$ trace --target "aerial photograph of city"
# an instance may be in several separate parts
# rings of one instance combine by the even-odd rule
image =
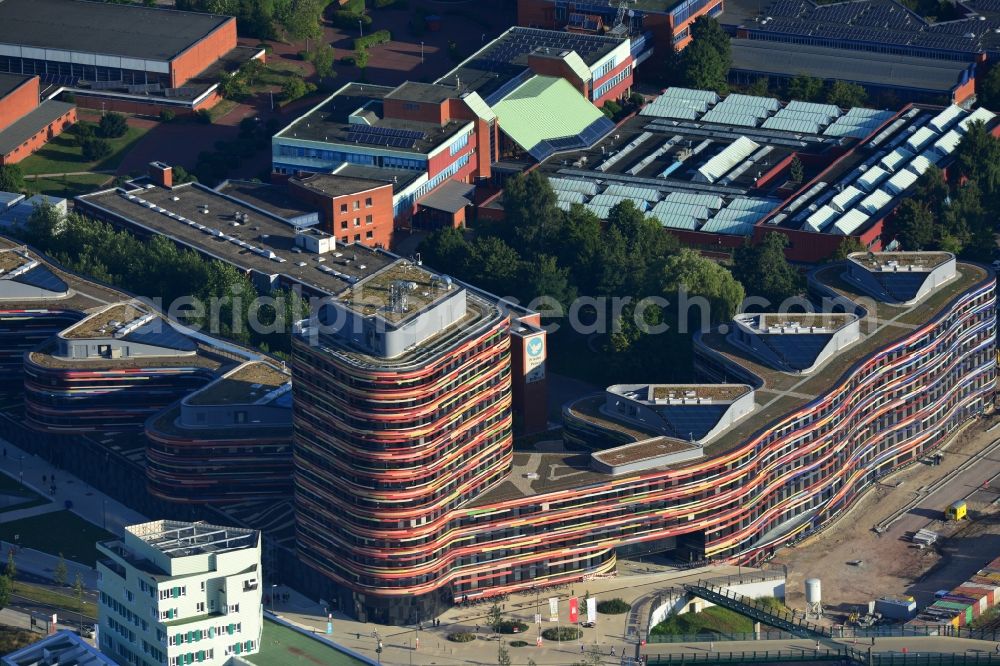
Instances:
[[[1000,666],[1000,417],[997,280],[1000,269],[1000,0],[0,0],[0,666],[652,666],[667,665]]]

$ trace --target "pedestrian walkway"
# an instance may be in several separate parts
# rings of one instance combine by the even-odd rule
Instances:
[[[53,504],[47,505],[51,510],[59,510],[66,506],[66,500],[72,503],[72,511],[82,518],[117,535],[124,535],[124,526],[145,522],[150,519],[107,496],[67,472],[56,468],[40,457],[29,454],[0,438],[0,470],[13,478],[22,480],[23,484],[44,497],[53,499]],[[9,522],[16,519],[17,511],[0,513],[0,523]],[[53,484],[56,492],[51,492]]]

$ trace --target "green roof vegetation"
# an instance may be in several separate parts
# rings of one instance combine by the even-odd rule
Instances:
[[[303,664],[331,666],[354,666],[365,663],[339,651],[319,640],[311,638],[286,627],[269,620],[264,621],[260,650],[257,654],[243,656],[247,661],[262,666]]]

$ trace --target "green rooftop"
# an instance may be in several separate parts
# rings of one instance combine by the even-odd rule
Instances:
[[[343,653],[321,641],[299,633],[291,629],[269,620],[265,620],[261,639],[260,652],[242,657],[248,662],[261,666],[290,666],[298,664],[333,666],[357,666],[365,664],[365,662]]]
[[[603,117],[602,112],[589,101],[565,79],[535,75],[493,106],[493,111],[499,119],[502,130],[527,152],[543,140],[579,135],[590,125]]]

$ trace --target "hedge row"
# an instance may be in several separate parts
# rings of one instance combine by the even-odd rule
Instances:
[[[376,45],[386,43],[391,40],[391,33],[387,30],[379,30],[363,37],[358,38],[354,40],[354,50],[357,51],[369,48]]]
[[[344,10],[337,10],[332,13],[331,22],[335,27],[346,30],[351,30],[357,28],[359,19],[364,27],[370,26],[372,21],[371,17],[366,14],[360,13],[356,13]]]

